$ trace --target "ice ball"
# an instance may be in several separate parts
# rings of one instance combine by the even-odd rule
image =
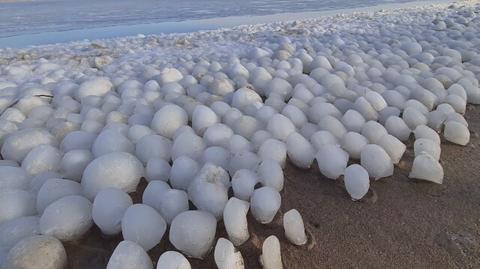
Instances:
[[[393,164],[391,158],[383,148],[377,145],[373,144],[369,144],[362,149],[361,156],[361,164],[367,171],[370,177],[372,177],[377,180],[380,178],[387,177],[393,175]]]
[[[320,149],[316,155],[316,159],[321,173],[328,178],[335,179],[342,175],[343,175],[345,169],[349,158],[348,153],[346,152],[337,145],[330,144],[326,144],[322,146],[321,145]]]
[[[349,194],[353,200],[357,200],[361,199],[365,195],[366,195],[369,189],[370,184],[368,172],[361,166],[357,164],[352,164],[346,168],[344,176],[344,181],[346,189]]]
[[[421,152],[418,156],[415,157],[413,164],[412,169],[409,175],[410,178],[413,178],[430,181],[438,184],[442,184],[444,175],[443,169],[439,162],[434,158],[425,152]]]
[[[156,210],[149,206],[144,204],[134,204],[127,208],[121,221],[122,233],[124,239],[134,242],[141,246],[146,251],[150,250],[160,242],[166,230],[166,222]]]
[[[263,224],[266,224],[271,222],[275,216],[280,207],[281,203],[281,198],[279,192],[271,187],[265,186],[255,190],[252,195],[250,201],[252,214],[256,220]]]
[[[229,199],[224,209],[223,216],[224,225],[229,238],[233,243],[233,244],[237,246],[241,245],[248,240],[250,236],[248,230],[247,213],[250,206],[248,202],[233,197]]]
[[[127,208],[133,204],[130,196],[121,190],[113,188],[108,188],[99,192],[95,198],[92,209],[92,217],[95,224],[101,229],[102,233],[109,235],[118,234],[121,230],[121,221]]]
[[[106,269],[128,269],[132,268],[141,269],[153,269],[153,265],[151,260],[149,256],[145,250],[141,246],[134,242],[128,240],[124,240],[118,244],[109,260]]]
[[[5,268],[23,268],[62,269],[67,267],[67,255],[65,249],[60,241],[53,237],[42,235],[37,235],[25,238],[16,244],[9,252],[5,262]]]

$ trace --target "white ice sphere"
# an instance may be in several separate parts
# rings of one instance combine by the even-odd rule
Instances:
[[[411,130],[404,121],[403,119],[397,116],[390,116],[387,120],[385,124],[385,127],[389,134],[393,135],[401,141],[407,141],[411,133]]]
[[[269,121],[267,125],[267,129],[271,134],[272,132],[273,137],[282,141],[286,141],[287,137],[292,133],[295,131],[295,127],[291,121],[286,117],[280,114],[275,114]]]
[[[235,197],[247,201],[249,201],[252,194],[254,190],[254,188],[258,181],[258,177],[256,173],[251,171],[247,169],[241,169],[237,170],[232,178],[232,187]]]
[[[341,122],[336,118],[332,116],[328,115],[322,117],[319,122],[318,125],[320,130],[323,130],[328,131],[332,134],[338,139],[340,139],[345,135],[347,131]]]
[[[158,212],[153,208],[144,204],[135,204],[128,207],[121,221],[122,233],[124,239],[134,242],[141,246],[146,251],[150,250],[160,242],[166,230],[166,222]]]
[[[41,214],[43,213],[46,207],[55,201],[63,197],[73,195],[82,195],[82,188],[80,183],[70,180],[61,179],[55,178],[51,178],[46,181],[42,186],[39,191],[36,198],[36,208],[38,213]]]
[[[120,189],[126,192],[134,192],[141,178],[144,174],[144,168],[141,162],[134,156],[128,153],[122,152],[113,152],[102,156],[93,160],[86,168],[84,171],[81,183],[83,188],[84,194],[88,199],[93,200],[97,193],[101,190],[111,187]]]
[[[348,153],[351,158],[356,159],[360,159],[360,154],[362,150],[368,143],[368,139],[366,138],[362,135],[358,133],[354,132],[348,132],[343,138],[341,141],[341,147]]]
[[[235,134],[230,139],[228,148],[231,154],[235,154],[239,153],[243,151],[250,151],[251,149],[251,145],[249,140],[248,140],[244,137],[240,135]]]
[[[257,168],[260,161],[261,161],[256,154],[250,151],[241,151],[243,152],[236,153],[231,157],[229,165],[228,171],[230,174],[234,174],[237,170],[242,169],[249,169],[253,171]]]
[[[119,243],[113,252],[110,258],[106,267],[108,269],[128,269],[132,268],[141,269],[153,269],[153,265],[151,260],[149,256],[145,250],[138,244],[134,242],[128,240],[124,240]]]
[[[12,133],[7,137],[3,143],[1,150],[1,154],[4,159],[13,160],[21,163],[30,151],[35,147],[43,144],[54,145],[58,144],[54,136],[50,134],[47,130],[43,129],[35,129],[27,128]]]
[[[444,172],[442,167],[440,163],[427,153],[423,152],[416,156],[413,163],[412,169],[409,175],[410,178],[413,178],[430,181],[439,184],[443,183]]]
[[[262,98],[254,91],[248,88],[244,87],[237,90],[233,93],[232,100],[232,106],[240,109],[245,106],[248,105],[258,103],[262,103]]]
[[[163,253],[162,254],[159,258],[156,269],[191,269],[191,266],[188,260],[180,253],[176,251],[167,251]]]
[[[22,239],[30,236],[37,235],[40,233],[38,225],[40,219],[36,216],[26,216],[24,217],[20,217],[4,222],[0,226],[0,248],[3,248],[7,250],[11,248]]]
[[[135,146],[129,139],[119,132],[115,130],[111,129],[104,129],[97,137],[94,142],[92,146],[92,152],[95,157],[99,157],[106,154],[114,152],[121,152],[134,153]]]
[[[207,146],[219,146],[227,148],[229,146],[230,140],[234,133],[233,132],[231,128],[224,124],[220,123],[217,123],[207,128],[203,135],[203,137]]]
[[[170,177],[171,167],[169,163],[166,160],[158,158],[153,158],[149,160],[148,161],[145,170],[145,177],[148,182],[155,180],[157,180],[168,181]]]
[[[200,158],[206,146],[205,143],[201,137],[189,131],[185,131],[178,135],[174,140],[172,148],[172,160],[175,161],[178,157],[182,156],[186,156],[196,160]]]
[[[172,142],[168,139],[159,135],[146,135],[139,140],[135,146],[136,146],[135,150],[135,154],[139,160],[145,164],[151,159],[156,158],[160,158],[169,161],[171,156],[171,152]]]
[[[171,224],[169,235],[169,239],[173,246],[190,257],[202,259],[212,247],[215,237],[217,221],[211,213],[204,211],[194,210],[190,210],[181,213],[174,218]]]
[[[192,202],[199,210],[203,210],[209,212],[216,217],[219,221],[222,217],[224,208],[228,200],[228,190],[223,183],[217,182],[206,181],[202,179],[196,178],[190,185],[188,188],[188,194],[189,198]]]
[[[348,131],[361,132],[362,129],[365,123],[365,120],[363,116],[358,111],[351,109],[346,111],[344,115],[342,116],[341,120],[344,126]]]
[[[394,164],[398,164],[400,161],[406,149],[406,145],[403,143],[397,138],[396,137],[389,134],[385,134],[382,138],[381,137],[377,144],[383,148],[387,153],[390,157],[393,163]]]
[[[402,117],[405,122],[406,125],[412,130],[414,130],[417,126],[421,125],[425,125],[429,122],[428,121],[427,117],[420,111],[413,107],[407,107],[403,112]]]
[[[306,116],[303,111],[294,105],[287,104],[282,110],[282,114],[289,118],[292,122],[297,128],[300,128],[305,125],[308,121],[307,117]]]
[[[179,106],[172,104],[167,104],[155,113],[151,123],[151,128],[155,131],[162,136],[172,139],[177,129],[188,124],[188,114],[184,109]]]
[[[262,248],[262,253],[260,257],[260,261],[264,269],[282,269],[283,265],[281,255],[281,250],[280,243],[278,239],[275,235],[270,235],[272,236],[267,237],[263,243]]]
[[[330,144],[322,145],[316,155],[316,159],[321,173],[328,178],[332,179],[336,179],[343,174],[348,162],[349,156],[347,152],[346,152],[337,145]]]
[[[428,154],[436,160],[438,161],[440,158],[441,152],[441,148],[439,143],[438,145],[435,141],[425,138],[420,138],[415,140],[414,145],[414,152],[415,156],[417,156],[424,152]]]
[[[219,238],[215,247],[214,254],[214,258],[218,269],[244,269],[244,263],[243,258],[239,250],[235,249],[234,245],[228,240],[224,238]]]
[[[203,134],[207,128],[219,122],[219,118],[215,113],[213,110],[206,106],[202,105],[197,105],[199,106],[196,106],[193,112],[192,121],[192,126],[196,133],[200,135],[204,135]]]
[[[444,112],[439,110],[436,110],[429,112],[428,116],[427,114],[428,122],[427,126],[438,132],[440,132],[442,129],[444,123],[447,118],[447,114]]]
[[[213,146],[208,148],[204,151],[201,159],[201,163],[205,164],[206,163],[211,163],[217,166],[219,166],[225,169],[228,169],[228,167],[230,159],[230,155],[231,153],[229,151],[222,147],[217,146]]]
[[[363,126],[361,134],[366,137],[369,141],[371,143],[378,143],[381,138],[385,135],[387,134],[387,130],[379,123],[375,121],[369,121]]]
[[[281,203],[281,198],[279,192],[271,187],[265,186],[255,190],[252,195],[250,200],[251,210],[252,214],[257,221],[263,224],[266,224],[271,222],[275,216],[280,207]]]
[[[13,189],[26,189],[29,187],[30,179],[26,172],[23,168],[10,166],[0,166],[0,190]]]
[[[257,173],[259,180],[263,186],[268,186],[280,191],[283,189],[284,183],[284,176],[282,168],[277,162],[271,159],[264,159],[259,165],[257,169]]]
[[[93,154],[88,150],[76,149],[78,150],[72,150],[64,154],[61,160],[60,165],[60,171],[66,178],[74,180],[80,182],[84,171],[87,166],[93,159]]]
[[[339,143],[337,138],[330,133],[329,131],[322,130],[315,133],[311,136],[310,141],[317,151],[321,148],[321,146],[328,144],[337,144]]]
[[[130,196],[124,192],[118,189],[113,188],[109,188],[103,190],[99,192],[95,198],[92,208],[92,217],[94,222],[100,229],[103,233],[109,235],[118,234],[121,230],[121,221],[127,208],[133,204],[132,200]]]
[[[182,73],[177,69],[175,68],[164,68],[160,73],[158,76],[158,82],[162,85],[169,83],[180,81],[183,77]]]
[[[298,133],[294,132],[288,136],[287,141],[287,153],[289,158],[297,167],[309,169],[314,159],[315,151],[313,147],[308,140]]]
[[[367,171],[360,165],[356,164],[352,164],[345,169],[344,180],[345,186],[347,191],[353,200],[358,200],[362,198],[368,192],[370,184],[369,176]]]
[[[150,127],[144,125],[140,125],[136,124],[131,126],[128,131],[128,137],[133,143],[137,143],[141,138],[147,135],[149,135],[154,134],[153,130],[149,128]]]
[[[66,196],[50,204],[44,211],[40,218],[39,225],[41,233],[45,235],[49,235],[63,241],[69,241],[79,239],[89,230],[93,223],[92,218],[92,203],[83,196],[75,195],[70,196]]]
[[[276,139],[272,138],[269,138],[263,142],[258,151],[258,155],[262,160],[267,159],[271,159],[276,161],[283,167],[284,167],[286,160],[287,153],[287,149],[285,143]]]
[[[62,269],[67,267],[67,255],[65,249],[60,241],[53,237],[42,235],[35,235],[23,239],[16,244],[9,252],[4,263],[4,268],[13,269],[27,268],[32,269]]]
[[[387,152],[380,146],[373,144],[369,144],[362,149],[361,155],[360,162],[361,160],[361,165],[365,168],[368,173],[370,177],[372,177],[376,180],[393,175],[393,164],[391,159]]]
[[[195,180],[200,180],[202,181],[209,182],[217,184],[222,184],[228,189],[230,186],[230,179],[229,175],[226,170],[219,166],[209,163],[205,163],[197,174]]]
[[[371,105],[376,111],[380,111],[386,107],[387,107],[387,104],[383,97],[378,93],[374,91],[369,91],[365,94],[365,98]]]
[[[193,180],[195,176],[198,172],[200,168],[196,161],[186,156],[181,156],[174,160],[172,167],[170,171],[170,183],[172,187],[178,189],[187,190],[190,184]]]
[[[91,79],[84,82],[80,85],[76,92],[76,97],[77,97],[79,101],[88,96],[104,96],[108,93],[109,93],[113,86],[112,82],[106,77],[96,77],[98,78]]]
[[[425,125],[420,125],[416,127],[414,131],[415,139],[425,138],[433,141],[438,144],[441,144],[441,140],[440,137],[436,131],[429,127]]]
[[[456,144],[464,146],[468,144],[470,139],[470,132],[468,128],[464,125],[463,124],[456,121],[447,121],[445,124],[444,134],[444,138],[448,141]]]
[[[364,118],[366,120],[377,120],[378,118],[378,113],[368,101],[363,97],[358,97],[354,103],[354,109],[360,113]]]
[[[304,245],[307,241],[307,237],[305,233],[304,223],[302,218],[299,212],[295,209],[291,209],[283,215],[283,226],[285,233],[286,238],[294,245]]]
[[[446,103],[450,104],[455,110],[456,112],[461,114],[465,114],[466,108],[467,103],[466,100],[459,96],[454,94],[449,94],[443,101]]]
[[[250,236],[248,229],[247,214],[250,206],[248,202],[233,197],[229,199],[224,209],[223,216],[224,225],[229,238],[235,246],[241,245],[248,240]]]
[[[75,149],[79,149],[90,150],[96,137],[96,134],[84,131],[74,131],[69,133],[63,138],[63,139],[60,145],[60,149],[64,152],[67,152]]]
[[[187,193],[185,191],[174,189],[169,189],[161,193],[159,199],[159,203],[156,208],[168,224],[170,224],[174,218],[176,216],[182,212],[189,210],[189,202]]]
[[[28,192],[23,190],[11,189],[3,190],[3,188],[0,192],[0,223],[19,217],[35,215],[36,212],[35,207],[35,198],[32,194]]]
[[[44,144],[46,145],[39,145],[34,148],[27,154],[25,158],[22,162],[22,167],[28,174],[32,175],[36,175],[45,172],[52,171],[54,172],[59,170],[62,156],[60,151],[56,148],[50,145]]]
[[[142,198],[142,203],[150,206],[160,212],[160,206],[161,202],[162,194],[172,188],[165,182],[156,180],[154,181],[149,182],[143,193]]]

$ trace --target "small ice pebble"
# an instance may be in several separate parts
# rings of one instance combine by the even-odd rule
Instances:
[[[262,253],[260,257],[260,261],[264,269],[282,269],[283,265],[281,256],[281,252],[280,243],[278,239],[275,235],[270,235],[272,236],[267,237],[263,243],[262,248]]]
[[[344,180],[345,186],[347,191],[353,200],[359,200],[366,195],[369,189],[370,183],[368,172],[360,165],[356,164],[352,164],[345,169]]]
[[[321,147],[316,156],[317,162],[321,173],[328,178],[332,179],[336,179],[343,174],[348,162],[349,157],[347,152],[346,152],[337,145],[330,144],[326,144]]]
[[[244,269],[244,263],[243,258],[239,250],[235,249],[234,245],[228,240],[224,238],[219,238],[215,247],[214,253],[214,257],[216,265],[217,265],[218,269]]]
[[[307,237],[305,233],[304,223],[302,218],[299,212],[295,209],[291,209],[283,215],[283,225],[286,237],[292,244],[299,245],[304,245],[307,241]]]
[[[159,258],[156,269],[191,269],[191,266],[188,260],[180,253],[176,251],[165,251]]]
[[[129,240],[138,244],[147,251],[157,245],[161,240],[166,230],[166,222],[158,212],[150,206],[143,204],[135,204],[127,208],[121,221],[122,233],[124,239]]]
[[[141,246],[134,242],[125,240],[118,244],[109,260],[106,269],[129,269],[133,268],[138,269],[153,269],[153,265],[151,260],[149,256],[145,250]]]
[[[361,153],[361,166],[363,166],[368,173],[370,177],[372,177],[377,180],[381,178],[386,177],[393,175],[393,164],[391,158],[383,148],[377,145],[373,144],[368,144],[370,145],[365,146]]]
[[[444,172],[442,167],[438,161],[427,153],[422,152],[417,156],[415,158],[413,164],[412,169],[409,175],[410,178],[414,178],[419,179],[430,181],[439,184],[443,183]]]
[[[279,192],[273,188],[265,186],[255,190],[252,196],[250,201],[252,213],[256,220],[263,224],[266,224],[271,222],[275,216],[280,207],[281,203],[281,198]]]

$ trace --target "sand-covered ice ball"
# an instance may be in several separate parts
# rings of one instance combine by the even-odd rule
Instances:
[[[99,192],[95,198],[92,208],[92,217],[94,222],[100,229],[104,234],[111,235],[119,233],[121,230],[121,221],[124,214],[128,207],[132,206],[132,200],[129,195],[121,190],[113,188],[108,188]]]
[[[149,256],[145,250],[141,246],[134,242],[128,240],[124,240],[119,243],[113,252],[109,260],[106,269],[127,269],[131,268],[142,269],[153,269],[153,265],[151,260]]]
[[[131,192],[135,191],[140,180],[140,179],[144,174],[144,168],[141,162],[134,156],[125,152],[113,152],[94,159],[85,169],[81,182],[84,194],[88,199],[93,200],[98,192],[103,189],[111,187],[120,189],[126,192]]]
[[[252,214],[256,220],[263,224],[266,224],[271,222],[275,216],[280,207],[281,203],[281,198],[279,192],[275,189],[271,187],[265,186],[255,190],[252,195],[250,200],[251,210]]]
[[[147,251],[154,247],[161,241],[166,229],[166,222],[158,212],[153,208],[144,204],[136,204],[130,206],[126,211],[121,221],[122,233],[124,239],[137,243],[139,245]]]
[[[169,235],[169,239],[173,246],[190,257],[202,259],[212,247],[215,237],[217,221],[215,217],[210,212],[195,210],[190,210],[181,213],[174,218],[171,224]]]
[[[37,269],[62,269],[67,267],[67,255],[65,249],[60,241],[54,237],[43,235],[37,235],[25,238],[16,244],[9,252],[4,264],[5,268],[18,269],[22,268]]]
[[[72,195],[70,196],[66,196],[50,204],[44,211],[40,218],[39,226],[42,234],[53,236],[63,241],[69,241],[78,239],[82,236],[89,230],[93,223],[92,218],[92,206],[91,202],[82,196],[76,195]]]

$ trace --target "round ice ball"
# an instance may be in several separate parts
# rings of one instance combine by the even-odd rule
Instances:
[[[249,209],[249,203],[245,201],[233,197],[229,199],[224,209],[223,216],[224,225],[229,238],[233,243],[234,245],[238,246],[242,244],[248,240],[249,236],[247,217],[247,213]]]
[[[153,269],[153,265],[151,260],[149,256],[145,250],[141,246],[134,242],[125,240],[118,244],[109,260],[106,269],[128,269],[132,268],[141,269]]]
[[[37,235],[25,238],[16,244],[9,252],[5,262],[5,268],[31,268],[54,269],[62,269],[67,267],[67,255],[65,249],[60,241],[53,237],[44,235]]]
[[[235,197],[247,201],[249,201],[252,194],[254,190],[254,188],[258,181],[258,177],[256,173],[250,170],[246,169],[237,170],[232,178],[232,187]]]
[[[368,172],[361,166],[357,164],[352,164],[346,168],[344,175],[344,181],[346,189],[349,194],[353,200],[358,200],[362,198],[368,192],[370,184]]]
[[[328,178],[335,179],[342,175],[343,175],[345,169],[349,158],[348,153],[346,152],[337,145],[330,144],[326,144],[322,146],[321,145],[320,149],[316,155],[317,163],[319,167],[321,173]]]
[[[3,143],[1,150],[1,154],[4,159],[13,160],[18,162],[22,162],[25,157],[33,148],[39,145],[45,144],[50,145],[56,145],[57,143],[55,137],[50,134],[47,130],[43,129],[32,129],[28,128],[22,130],[16,131],[12,133],[7,137]]]
[[[81,195],[82,191],[81,185],[77,182],[70,180],[61,179],[55,178],[51,178],[46,181],[42,186],[37,194],[36,205],[37,212],[40,214],[44,213],[45,208],[55,201],[63,197],[73,195]]]
[[[387,130],[379,123],[375,121],[369,121],[363,126],[361,134],[369,140],[370,142],[375,144],[379,142],[379,141],[383,136],[387,134]]]
[[[392,161],[394,164],[398,164],[400,161],[406,149],[406,145],[403,143],[397,138],[389,134],[388,134],[386,135],[385,135],[381,138],[380,139],[377,144],[383,148],[387,153],[390,157]]]
[[[295,209],[291,209],[283,215],[283,224],[285,235],[289,241],[293,244],[298,245],[304,245],[307,241],[307,237],[305,233],[304,223],[302,218],[299,212]]]
[[[92,146],[92,152],[96,158],[106,154],[114,152],[122,152],[133,153],[135,147],[133,143],[129,139],[119,132],[112,129],[105,129],[98,135],[94,142]]]
[[[390,116],[387,120],[385,124],[385,127],[389,134],[393,135],[401,141],[407,141],[411,133],[411,130],[404,121],[403,119],[397,116]]]
[[[82,100],[84,98],[88,96],[103,96],[107,94],[112,89],[113,85],[111,81],[106,77],[97,77],[88,80],[82,83],[79,87],[76,92],[76,96],[78,100]]]
[[[321,130],[317,132],[316,132],[311,136],[310,140],[312,144],[315,148],[318,151],[321,147],[322,146],[326,144],[339,144],[339,143],[336,137],[332,135],[329,131]]]
[[[92,217],[94,222],[101,230],[104,234],[111,235],[119,233],[121,230],[121,221],[124,214],[128,207],[132,205],[132,200],[129,195],[122,191],[118,189],[112,188],[108,188],[101,191],[97,194],[93,203],[92,212]]]
[[[297,132],[294,132],[288,136],[287,141],[287,154],[290,160],[296,167],[308,169],[311,165],[314,159],[315,153],[314,149],[310,142]]]
[[[77,149],[90,150],[96,138],[96,134],[94,133],[83,131],[74,131],[69,133],[63,138],[63,139],[60,145],[60,149],[64,152],[66,152]]]
[[[189,198],[196,207],[200,210],[208,211],[212,214],[218,219],[222,218],[223,211],[226,204],[228,200],[228,191],[224,184],[217,182],[211,182],[203,180],[196,178],[190,185],[188,189],[188,194]]]
[[[153,182],[149,182],[143,193],[142,198],[142,203],[148,205],[152,207],[158,211],[160,211],[160,201],[164,192],[170,189],[171,189],[167,182],[159,181],[151,181]]]
[[[200,168],[196,161],[186,156],[181,156],[174,160],[171,170],[170,175],[170,183],[174,188],[178,189],[187,190],[190,184],[198,172]]]
[[[208,146],[217,146],[228,147],[230,140],[230,139],[233,135],[233,132],[231,128],[224,124],[220,123],[216,123],[216,124],[209,126],[204,133],[203,137],[205,141]]]
[[[26,216],[24,217],[20,217],[4,222],[0,226],[0,246],[7,250],[11,248],[22,239],[30,236],[37,235],[40,233],[38,225],[39,223],[39,217],[35,216]]]
[[[72,150],[64,154],[61,160],[60,165],[60,172],[67,178],[80,182],[84,171],[87,166],[93,159],[93,154],[88,150],[77,149],[79,150]]]
[[[360,155],[363,148],[365,146],[368,144],[368,140],[362,135],[358,133],[354,132],[349,132],[342,138],[341,143],[341,145],[344,150],[348,153],[351,158],[356,159],[360,159]]]
[[[414,107],[407,107],[403,112],[402,117],[408,127],[412,130],[414,130],[417,126],[421,125],[425,125],[429,122],[428,121],[427,117]]]
[[[88,231],[93,224],[91,212],[92,212],[92,205],[89,200],[88,200],[82,196],[74,195],[66,196],[50,204],[44,211],[40,218],[39,225],[41,233],[47,235],[53,236],[63,241],[69,241],[78,239]]]
[[[454,121],[447,121],[445,124],[444,134],[444,138],[448,141],[459,145],[465,146],[469,142],[470,138],[470,132],[466,126],[458,122]]]
[[[258,155],[262,160],[267,159],[271,159],[277,161],[283,168],[284,166],[286,161],[287,153],[287,148],[284,142],[278,140],[273,138],[267,138],[261,145],[258,151]]]
[[[204,211],[194,210],[190,210],[181,213],[174,218],[171,224],[169,235],[169,239],[173,246],[187,255],[196,258],[203,258],[205,255],[211,248],[215,238],[217,220],[212,214]]]
[[[149,159],[146,165],[145,172],[145,177],[148,182],[155,180],[168,181],[170,177],[171,167],[169,163],[165,160],[160,158],[151,158],[153,159]]]
[[[275,216],[280,207],[281,203],[281,199],[280,195],[278,191],[271,187],[266,186],[255,190],[252,195],[250,201],[252,214],[256,220],[263,224],[266,224],[271,222]]]
[[[279,268],[279,269],[283,268],[283,265],[281,257],[281,253],[280,242],[276,236],[274,235],[270,235],[272,236],[267,237],[263,243],[262,248],[262,253],[260,257],[260,261],[264,269],[275,269]]]
[[[435,141],[425,138],[420,138],[415,140],[414,145],[414,150],[415,156],[419,155],[423,152],[427,153],[436,160],[438,161],[440,158],[441,152],[441,148],[439,143],[438,145]]]
[[[60,151],[56,148],[50,145],[38,145],[30,151],[22,162],[22,167],[28,174],[32,175],[36,175],[44,172],[53,171],[58,171],[60,167],[61,158],[62,158]]]
[[[196,160],[200,158],[206,146],[202,138],[194,133],[189,131],[185,131],[175,137],[174,142],[172,148],[172,160],[175,161],[178,157],[182,156],[186,156]]]
[[[295,127],[291,121],[286,117],[280,114],[275,114],[269,121],[267,126],[267,130],[277,139],[284,141],[286,141],[287,137],[293,132],[295,131]]]
[[[170,140],[159,135],[147,135],[143,137],[136,143],[135,154],[139,160],[145,164],[151,159],[156,158],[160,158],[169,161],[171,156],[171,151],[172,143]]]
[[[412,169],[409,175],[410,178],[413,178],[430,181],[439,184],[443,183],[444,172],[442,167],[438,161],[427,153],[426,152],[422,152],[415,157],[413,164]]]
[[[156,208],[164,218],[169,225],[175,217],[182,212],[189,210],[189,202],[187,193],[185,191],[174,189],[169,189],[163,192],[159,200],[159,203]]]
[[[35,206],[35,198],[32,194],[28,192],[23,190],[11,189],[5,190],[0,190],[0,224],[6,221],[14,219],[18,217],[34,215],[36,213]]]
[[[147,251],[154,247],[161,241],[166,229],[166,222],[156,210],[149,206],[144,204],[136,204],[130,206],[126,211],[121,222],[123,239],[129,240],[138,244]]]
[[[18,167],[6,166],[0,166],[0,190],[13,189],[26,189],[29,187],[30,179],[26,172],[23,168]]]
[[[203,105],[198,105],[195,109],[193,113],[192,122],[192,126],[196,133],[200,135],[204,135],[203,134],[207,128],[219,122],[219,118],[218,117],[214,111],[208,107]]]
[[[360,132],[362,130],[364,123],[365,125],[365,120],[361,114],[358,111],[351,109],[346,111],[344,115],[342,116],[341,120],[343,124],[348,131]]]
[[[283,171],[280,165],[276,161],[269,159],[264,159],[259,165],[257,169],[257,173],[259,180],[263,186],[268,186],[280,191],[283,189],[284,183],[284,176]]]
[[[414,133],[416,139],[425,138],[433,141],[438,144],[441,144],[441,140],[440,137],[436,131],[429,127],[425,125],[420,125],[415,128]]]
[[[97,193],[101,190],[111,187],[120,189],[126,192],[131,192],[135,191],[140,180],[140,179],[144,174],[144,168],[141,162],[134,156],[125,152],[113,152],[102,156],[93,160],[86,168],[83,174],[81,183],[83,188],[84,194],[87,198],[93,200]]]
[[[234,246],[230,241],[224,238],[219,238],[215,247],[214,253],[214,257],[217,268],[222,269],[244,269],[244,263],[243,258],[240,252]]]
[[[158,261],[157,264],[157,269],[191,269],[190,263],[189,262],[181,253],[174,251],[166,251],[160,256]]]
[[[167,104],[155,113],[151,123],[151,128],[159,134],[163,136],[172,139],[177,129],[188,124],[188,115],[184,109],[179,106],[172,104]]]
[[[228,167],[230,160],[231,154],[229,151],[222,147],[217,146],[213,146],[208,148],[204,151],[202,156],[201,161],[203,164],[207,163],[211,163],[217,166],[219,166],[225,169],[228,169]]]
[[[361,164],[366,170],[370,176],[377,180],[381,178],[386,177],[393,175],[393,164],[391,158],[383,148],[377,145],[373,144],[369,144],[364,147],[361,153],[361,159],[360,157]]]

